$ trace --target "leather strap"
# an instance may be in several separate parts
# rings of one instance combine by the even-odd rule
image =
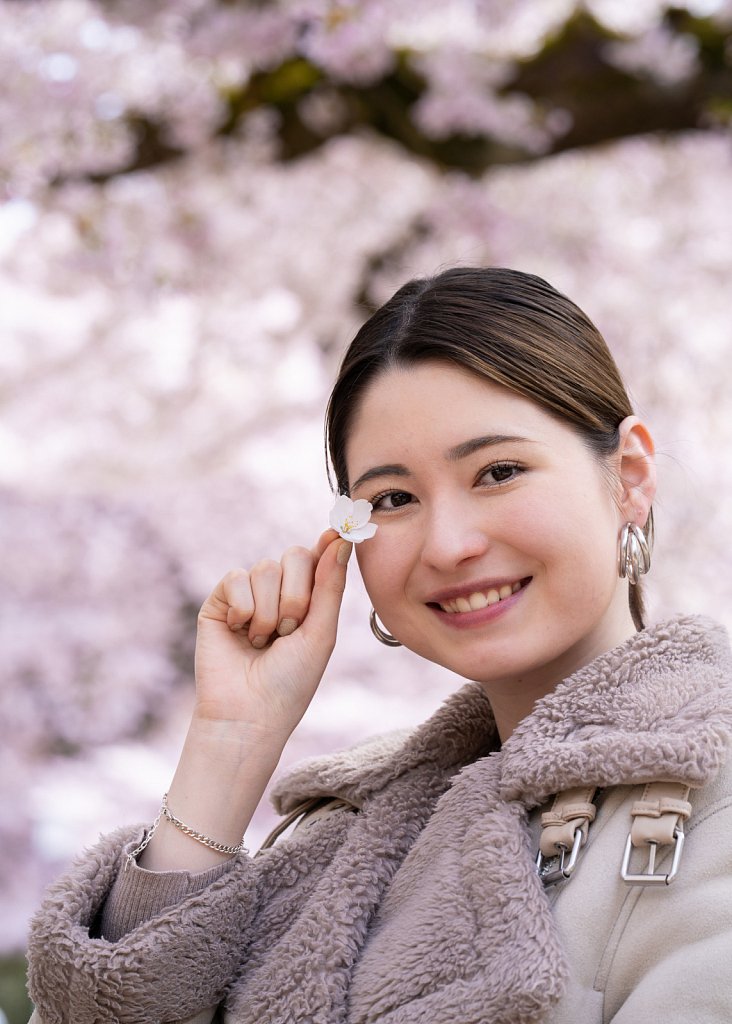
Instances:
[[[295,829],[301,826],[306,820],[310,820],[323,814],[343,808],[348,808],[355,811],[360,810],[357,806],[341,798],[327,797],[316,797],[308,800],[299,805],[289,814],[283,818],[264,840],[256,855],[275,845],[277,839],[296,821]]]
[[[540,852],[545,859],[556,857],[560,849],[571,850],[574,844],[577,828],[582,832],[582,846],[586,842],[590,823],[595,820],[596,810],[593,800],[596,791],[595,787],[574,787],[556,795],[550,810],[541,815],[542,830],[540,838]]]
[[[665,782],[654,782],[646,785],[641,799],[635,802],[631,808],[632,824],[630,836],[633,847],[637,848],[654,843],[658,845],[673,845],[675,841],[675,830],[681,821],[685,821],[691,814],[691,805],[688,800],[690,787],[681,783]]]

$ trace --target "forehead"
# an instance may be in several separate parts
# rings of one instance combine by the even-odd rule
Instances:
[[[407,462],[426,457],[433,458],[470,439],[488,434],[520,436],[547,444],[560,444],[578,440],[575,433],[535,402],[460,368],[441,363],[432,362],[410,367],[391,368],[374,379],[361,397],[353,419],[346,448],[349,479],[354,480],[374,462]]]

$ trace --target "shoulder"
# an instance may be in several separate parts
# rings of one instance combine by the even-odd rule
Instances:
[[[714,779],[690,793],[691,815],[685,825],[685,841],[677,878],[668,886],[635,888],[627,891],[602,961],[607,1007],[617,1012],[621,1006],[643,1018],[653,1006],[666,1021],[688,1020],[693,999],[699,1020],[726,1021],[732,987],[732,846],[728,841],[732,826],[732,762],[728,759]],[[669,864],[670,852],[661,862],[660,871]]]
[[[722,766],[716,777],[703,786],[691,791],[689,799],[692,805],[692,813],[686,827],[687,836],[698,830],[714,829],[717,823],[725,821],[724,828],[729,829],[729,823],[732,816],[732,750],[729,755]]]
[[[606,793],[573,877],[554,892],[547,890],[571,970],[566,1006],[581,1007],[587,998],[602,998],[607,1019],[640,1020],[649,1007],[669,1004],[668,1021],[680,1022],[689,1008],[688,993],[677,969],[679,955],[685,957],[682,977],[705,986],[705,994],[712,1002],[732,987],[732,847],[727,839],[732,828],[732,758],[728,758],[713,779],[690,792],[691,814],[684,826],[685,839],[677,877],[670,885],[630,885],[621,879],[621,863],[632,824],[631,807],[643,795],[643,786],[615,786]],[[658,849],[655,872],[668,872],[673,851],[670,846]],[[633,850],[630,871],[645,872],[648,850]],[[721,974],[708,971],[704,949],[720,964],[730,965]],[[705,1020],[721,1020],[712,1012]]]

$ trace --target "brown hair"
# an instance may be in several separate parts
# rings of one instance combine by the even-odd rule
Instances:
[[[329,401],[326,416],[326,443],[340,493],[349,493],[345,451],[350,426],[360,398],[376,377],[390,368],[430,361],[448,362],[532,400],[575,429],[601,462],[618,448],[620,422],[633,412],[622,378],[600,332],[580,308],[538,276],[503,268],[457,267],[431,278],[410,280],[361,327],[345,354]],[[636,628],[643,628],[644,601],[639,586],[629,586],[629,604]],[[645,530],[650,542],[654,523],[650,514]]]

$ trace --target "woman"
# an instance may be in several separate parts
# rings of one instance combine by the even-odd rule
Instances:
[[[327,410],[328,443],[339,492],[372,503],[376,535],[357,547],[359,567],[374,607],[373,632],[384,643],[399,643],[471,680],[426,723],[408,736],[386,737],[294,769],[274,789],[280,813],[307,811],[294,832],[253,858],[235,850],[288,739],[319,684],[333,645],[351,545],[329,530],[316,544],[226,575],[202,606],[196,654],[197,706],[165,807],[151,831],[125,830],[105,839],[54,887],[33,925],[30,988],[42,1024],[129,1021],[325,1022],[635,1024],[642,1020],[728,1022],[732,1005],[732,855],[726,831],[732,824],[732,779],[725,763],[732,728],[731,659],[726,635],[715,624],[688,616],[645,630],[639,578],[648,568],[655,478],[652,437],[635,415],[603,339],[581,310],[539,278],[509,270],[461,268],[406,285],[364,325],[347,352]]]

